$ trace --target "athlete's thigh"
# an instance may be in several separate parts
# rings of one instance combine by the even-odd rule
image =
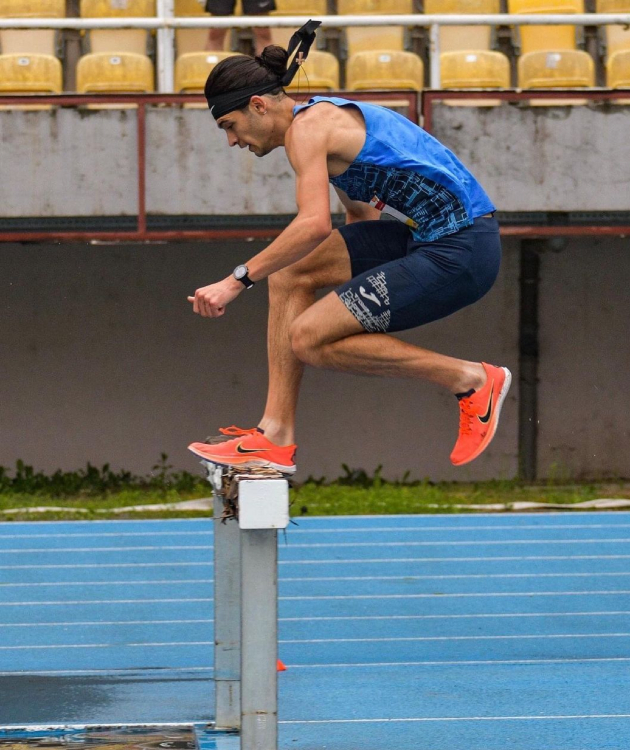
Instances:
[[[287,272],[309,278],[309,284],[317,288],[323,288],[342,285],[352,278],[377,267],[388,261],[401,258],[405,256],[410,235],[408,228],[403,224],[395,221],[374,221],[357,222],[343,226],[332,232],[330,236],[302,260],[288,267]]]

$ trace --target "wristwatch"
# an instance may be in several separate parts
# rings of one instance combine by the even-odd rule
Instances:
[[[248,267],[245,265],[239,265],[234,269],[233,274],[234,278],[243,283],[247,290],[254,286],[254,282],[249,278],[248,273]]]

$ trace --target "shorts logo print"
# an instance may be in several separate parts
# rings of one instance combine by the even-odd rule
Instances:
[[[391,311],[387,309],[380,313],[373,312],[363,299],[382,309],[383,305],[389,308],[390,302],[385,272],[381,271],[367,279],[372,285],[374,292],[367,292],[363,286],[359,287],[360,296],[351,288],[341,294],[340,298],[346,307],[368,332],[387,332],[391,319]]]

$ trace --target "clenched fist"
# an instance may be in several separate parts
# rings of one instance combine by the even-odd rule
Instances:
[[[243,284],[231,276],[220,282],[204,287],[197,289],[194,296],[188,296],[187,300],[193,303],[193,311],[204,317],[219,317],[224,314],[226,305],[238,296],[245,288]]]

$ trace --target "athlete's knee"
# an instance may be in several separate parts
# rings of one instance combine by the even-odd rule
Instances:
[[[321,366],[322,363],[320,342],[314,327],[303,313],[295,319],[291,325],[289,334],[292,350],[295,355],[300,361],[313,366]]]

